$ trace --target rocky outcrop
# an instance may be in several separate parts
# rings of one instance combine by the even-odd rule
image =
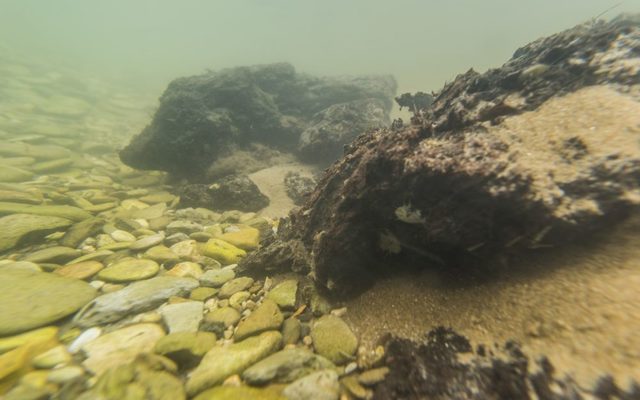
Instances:
[[[219,211],[233,210],[250,211],[257,211],[269,205],[269,198],[262,194],[256,185],[245,175],[231,175],[216,181],[214,184],[209,185],[205,184],[186,184],[176,189],[176,193],[180,195],[180,204],[184,207],[201,207]]]
[[[299,146],[302,159],[317,162],[330,162],[342,155],[342,147],[364,130],[388,124],[388,117],[396,87],[395,80],[389,76],[318,78],[296,72],[289,63],[234,68],[175,80],[170,84],[160,99],[160,104],[151,123],[119,153],[123,162],[135,168],[164,170],[194,181],[206,179],[206,172],[216,160],[228,157],[236,151],[251,151],[251,146],[259,143],[281,151],[296,152]]]
[[[291,214],[289,222],[281,224],[279,239],[242,262],[240,269],[260,271],[265,260],[276,261],[278,266],[292,265],[297,270],[311,270],[318,283],[337,293],[351,293],[375,279],[376,272],[400,263],[472,271],[511,254],[557,247],[621,220],[640,203],[640,35],[640,20],[636,17],[621,17],[608,22],[590,22],[524,46],[503,66],[480,74],[470,69],[434,95],[433,103],[415,111],[411,125],[364,134],[349,146],[344,157],[330,167],[302,209]],[[306,269],[299,261],[307,259]],[[282,249],[296,249],[288,254]]]
[[[404,399],[408,400],[429,399],[523,399],[561,400],[594,398],[603,399],[615,398],[634,399],[640,395],[640,388],[634,382],[628,392],[618,386],[612,378],[603,376],[590,388],[580,387],[570,376],[559,377],[555,372],[554,367],[545,356],[534,362],[523,352],[518,344],[510,342],[499,348],[490,348],[481,344],[474,350],[467,339],[450,329],[439,327],[429,332],[423,344],[400,338],[390,338],[386,344],[385,361],[390,371],[382,382],[377,385],[373,399]]]

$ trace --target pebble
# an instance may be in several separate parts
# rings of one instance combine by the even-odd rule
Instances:
[[[67,350],[65,346],[61,345],[53,348],[47,351],[36,356],[32,361],[32,365],[37,368],[43,369],[47,369],[52,368],[60,364],[65,364],[70,362],[71,356]]]
[[[236,274],[233,268],[224,267],[226,268],[208,270],[199,278],[201,285],[205,286],[217,288],[223,286],[227,282],[235,278]]]
[[[130,233],[123,230],[119,230],[117,229],[109,233],[109,234],[114,241],[118,242],[134,242],[136,241],[136,237]]]
[[[253,284],[254,280],[249,277],[240,277],[228,281],[222,286],[218,294],[218,298],[224,299],[228,298],[234,294],[241,291],[247,290]]]
[[[279,330],[282,324],[284,319],[276,303],[266,298],[263,303],[245,319],[239,323],[235,333],[235,337],[237,340],[241,340],[247,337],[269,330]]]
[[[130,246],[130,250],[142,250],[147,249],[154,246],[162,244],[165,238],[165,233],[158,233],[156,234],[150,235],[139,239],[133,242]]]
[[[83,362],[84,367],[93,373],[99,375],[110,368],[133,361],[138,354],[144,353],[152,351],[157,341],[165,335],[163,329],[156,324],[145,323],[132,325],[107,333],[83,345],[82,349],[88,357]]]
[[[102,333],[102,329],[98,327],[94,327],[86,330],[79,335],[72,343],[68,348],[69,352],[76,353],[81,350],[83,346],[99,337]]]
[[[123,282],[128,282],[150,278],[157,274],[160,268],[157,262],[146,259],[126,258],[106,267],[98,273],[97,277],[101,280],[118,283]]]
[[[314,347],[319,354],[324,356],[336,364],[343,364],[352,360],[355,353],[358,347],[358,340],[347,324],[341,318],[331,315],[325,315],[317,320],[312,326],[310,334],[313,340]]]
[[[331,369],[318,371],[301,378],[288,385],[283,391],[284,396],[289,400],[306,400],[310,399],[319,400],[338,400],[340,392],[340,387],[337,373]]]
[[[160,313],[170,333],[185,332],[196,332],[203,318],[203,302],[197,301],[188,301],[184,302],[166,305],[160,308]]]
[[[290,383],[297,379],[316,371],[335,367],[330,361],[323,357],[319,356],[308,350],[303,348],[295,348],[282,350],[271,355],[258,362],[250,367],[242,373],[242,378],[251,385],[263,385],[269,383]]]
[[[181,262],[173,266],[167,273],[167,275],[181,277],[190,277],[196,279],[201,279],[204,273],[200,264],[194,262],[188,261],[184,261],[186,262]]]
[[[268,331],[256,336],[225,346],[217,346],[211,349],[204,357],[201,362],[191,374],[186,385],[186,389],[189,396],[193,396],[208,388],[212,387],[221,383],[227,378],[232,375],[240,373],[250,366],[274,352],[281,346],[281,333],[273,331]]]
[[[52,383],[62,384],[69,381],[82,377],[85,374],[84,369],[78,366],[68,366],[63,368],[53,369],[48,375],[47,380]]]
[[[64,276],[77,279],[85,280],[90,278],[99,272],[104,268],[103,264],[97,261],[85,261],[80,263],[70,264],[66,265],[56,269],[54,273]]]
[[[298,283],[298,281],[294,279],[288,279],[278,284],[272,289],[267,293],[266,297],[274,301],[281,308],[290,310],[295,308]]]

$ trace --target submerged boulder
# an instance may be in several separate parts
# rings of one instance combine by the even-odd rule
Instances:
[[[546,247],[557,247],[620,221],[640,204],[640,96],[640,19],[622,16],[611,21],[587,23],[524,46],[503,66],[480,74],[470,69],[434,95],[433,103],[416,110],[412,123],[361,135],[348,148],[344,157],[330,167],[302,208],[292,213],[288,222],[280,224],[279,237],[242,261],[237,270],[262,270],[266,265],[288,267],[297,271],[311,270],[318,283],[339,294],[353,293],[369,284],[380,270],[389,271],[390,265],[409,264],[472,271],[510,254],[527,252]]]
[[[314,161],[332,161],[341,155],[341,145],[348,143],[362,130],[387,124],[396,88],[395,80],[390,76],[320,78],[296,72],[292,65],[285,63],[234,68],[173,80],[160,99],[160,105],[152,121],[120,154],[122,161],[135,168],[164,170],[195,181],[204,179],[207,170],[214,161],[226,157],[239,150],[243,151],[258,143],[283,151],[295,151],[299,141],[303,157],[312,155]],[[315,150],[322,150],[323,157],[319,157]],[[342,118],[348,115],[352,122]]]

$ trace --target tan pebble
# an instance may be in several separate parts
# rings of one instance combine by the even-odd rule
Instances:
[[[342,308],[335,309],[331,311],[331,315],[333,315],[337,317],[341,317],[345,315],[347,311],[347,309],[346,307],[342,307]]]
[[[303,344],[307,346],[311,346],[313,344],[313,340],[312,340],[311,336],[307,335],[308,336],[304,336],[302,342],[303,340]]]
[[[224,380],[225,381],[221,384],[224,386],[232,386],[236,387],[241,386],[242,382],[240,376],[237,374],[231,376]]]
[[[109,293],[114,292],[121,289],[125,287],[125,285],[120,284],[116,284],[106,283],[102,286],[101,291],[104,293]]]

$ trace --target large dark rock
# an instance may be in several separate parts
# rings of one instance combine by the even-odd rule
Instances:
[[[295,151],[299,141],[303,144],[303,156],[312,154],[311,161],[330,162],[341,156],[340,147],[354,138],[361,130],[387,123],[396,87],[395,80],[389,76],[330,78],[318,78],[296,72],[289,63],[234,68],[173,80],[160,99],[160,104],[152,121],[120,154],[122,161],[135,168],[165,170],[194,181],[204,180],[206,171],[215,160],[228,156],[239,150],[245,150],[252,144],[259,143],[284,151]],[[301,133],[307,129],[312,129],[305,137],[311,137],[310,141],[300,139]],[[335,118],[350,115],[354,122],[340,121]],[[324,140],[318,137],[320,128],[327,134]],[[311,150],[314,146],[323,151],[319,156]]]
[[[639,91],[640,23],[637,18],[622,17],[609,22],[591,22],[534,42],[517,50],[511,60],[501,67],[479,74],[470,69],[435,94],[433,103],[417,111],[411,125],[364,134],[350,145],[344,157],[329,168],[304,206],[290,215],[290,221],[281,224],[278,240],[248,257],[238,267],[245,270],[261,270],[267,260],[276,257],[280,266],[286,265],[283,242],[296,243],[289,262],[301,271],[300,260],[309,260],[307,267],[319,284],[337,293],[352,294],[375,279],[377,271],[389,272],[390,265],[405,264],[471,271],[509,259],[507,255],[557,247],[620,221],[640,203],[640,100]]]
[[[390,338],[386,344],[385,360],[390,372],[375,388],[374,400],[398,399],[409,400],[430,399],[434,400],[457,399],[499,399],[522,400],[536,399],[547,400],[612,399],[636,399],[640,397],[640,387],[636,382],[631,385],[628,392],[620,388],[612,378],[604,376],[590,388],[581,387],[568,376],[556,376],[553,365],[544,356],[533,364],[516,343],[508,342],[504,347],[489,349],[481,344],[475,351],[466,338],[449,329],[440,327],[430,331],[422,344],[399,338]]]
[[[255,184],[245,175],[231,175],[216,181],[214,184],[186,184],[181,186],[176,189],[176,193],[180,196],[180,203],[181,207],[202,207],[217,211],[236,210],[248,212],[257,211],[269,205],[269,198],[263,194]]]

